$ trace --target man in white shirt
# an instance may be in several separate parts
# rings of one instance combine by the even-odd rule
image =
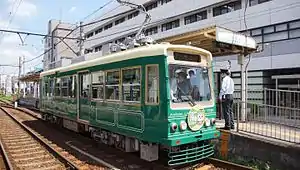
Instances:
[[[230,76],[230,70],[226,69],[221,69],[221,75],[223,79],[221,88],[219,98],[222,103],[223,113],[225,120],[225,125],[224,129],[227,130],[234,129],[233,113],[232,109],[233,103],[234,82]]]

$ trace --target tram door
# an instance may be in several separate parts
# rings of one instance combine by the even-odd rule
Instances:
[[[79,94],[77,96],[79,97],[77,98],[78,108],[77,119],[80,121],[89,121],[90,106],[91,104],[90,99],[91,95],[90,90],[91,79],[91,75],[89,72],[85,72],[83,73],[78,73],[78,90]]]

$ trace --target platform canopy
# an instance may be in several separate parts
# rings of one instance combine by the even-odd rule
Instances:
[[[211,52],[215,56],[220,56],[236,54],[240,54],[242,53],[247,55],[257,50],[257,45],[255,41],[252,37],[247,36],[237,32],[232,31],[228,29],[216,26],[209,27],[190,32],[185,33],[157,40],[159,42],[168,42],[172,44],[187,44],[205,49]]]
[[[30,72],[25,75],[20,77],[19,80],[23,82],[38,82],[40,78],[40,74],[42,71],[43,70],[40,70],[36,71]]]

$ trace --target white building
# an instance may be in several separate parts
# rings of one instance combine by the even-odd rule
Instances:
[[[151,16],[151,20],[145,29],[145,34],[150,36],[156,40],[196,30],[210,26],[216,25],[247,34],[255,38],[257,42],[262,46],[263,51],[252,55],[251,61],[248,67],[248,89],[262,89],[266,87],[274,88],[275,84],[275,80],[270,79],[272,75],[283,74],[300,74],[300,50],[299,46],[300,42],[300,0],[197,0],[130,0],[139,4],[143,4]],[[85,52],[85,56],[80,61],[102,56],[105,46],[111,42],[122,42],[126,36],[134,36],[145,18],[145,15],[127,6],[121,6],[107,14],[100,19],[116,15],[117,17],[84,27],[85,37],[86,39],[84,44]],[[219,82],[218,66],[226,63],[231,59],[233,75],[236,86],[236,91],[238,94],[240,87],[240,68],[237,63],[237,56],[227,56],[223,57],[216,57],[214,61],[215,63],[216,78],[217,86]],[[280,81],[279,84],[285,83],[284,88],[300,88],[299,79],[289,79],[291,80]],[[59,58],[52,58],[50,62],[45,62],[46,68],[52,68],[63,65],[64,61]],[[59,47],[52,52],[59,55],[58,51],[65,47]],[[65,55],[76,56],[69,49]],[[53,30],[55,26],[49,24],[49,30]],[[259,97],[248,95],[249,98],[257,99]],[[45,47],[51,47],[51,42],[48,41],[50,44]]]
[[[137,3],[144,3],[145,7],[150,14],[152,19],[145,29],[145,34],[150,35],[155,40],[204,28],[209,26],[216,25],[253,36],[262,47],[263,51],[252,55],[251,61],[248,67],[248,84],[250,89],[262,89],[266,87],[274,88],[275,80],[271,80],[271,76],[277,74],[293,74],[300,73],[300,50],[299,46],[300,42],[300,0],[211,0],[207,1],[195,0],[136,0]],[[113,16],[119,13],[124,13],[113,19],[97,23],[84,28],[86,39],[84,46],[86,55],[92,58],[102,56],[104,45],[113,42],[118,42],[123,41],[125,37],[134,35],[146,16],[126,6],[122,6],[105,17]],[[237,91],[240,89],[240,67],[237,63],[237,56],[227,56],[225,57],[215,57],[215,72],[219,71],[219,66],[230,60],[232,61],[232,69]],[[291,79],[280,83],[284,83],[286,88],[292,87],[292,84],[299,84],[299,80],[295,79]],[[258,98],[249,94],[249,98]]]
[[[12,94],[12,81],[11,83],[12,77],[10,75],[6,75],[0,74],[0,93],[2,92],[4,94],[8,95]]]
[[[60,38],[51,37],[47,37],[44,42],[45,48],[45,53],[43,61],[44,63],[44,70],[46,70],[58,67],[69,65],[71,62],[68,58],[78,56],[73,52],[78,52],[78,45],[77,40],[69,39],[64,39],[62,42]],[[73,24],[63,23],[59,21],[55,20],[50,20],[48,24],[48,35],[51,36],[66,37],[64,36],[71,37],[77,36],[76,32],[72,32],[69,36],[67,36],[75,27]]]

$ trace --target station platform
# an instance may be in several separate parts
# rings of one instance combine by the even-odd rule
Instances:
[[[39,104],[39,98],[31,97],[27,97],[23,98],[19,98],[18,100],[18,103],[19,105],[31,108],[38,108]]]
[[[240,122],[238,127],[240,132],[251,135],[256,135],[268,137],[271,140],[275,139],[279,141],[283,141],[288,142],[295,143],[300,145],[300,128],[290,127],[291,126],[280,125],[272,123],[252,122],[248,122],[244,123]],[[216,124],[217,128],[221,128],[225,126],[225,121],[223,120],[217,120]],[[237,123],[235,120],[235,129],[234,129],[230,131],[237,132]]]
[[[252,163],[256,161],[265,164],[272,169],[287,169],[291,170],[295,169],[300,170],[300,164],[299,162],[300,158],[300,130],[296,128],[280,125],[256,122],[239,123],[239,129],[237,132],[237,124],[235,121],[235,129],[229,131],[220,129],[221,133],[220,141],[219,139],[216,143],[215,155],[229,160],[238,160],[244,162],[252,162]],[[216,125],[218,129],[224,127],[225,121],[223,120],[217,120]]]

